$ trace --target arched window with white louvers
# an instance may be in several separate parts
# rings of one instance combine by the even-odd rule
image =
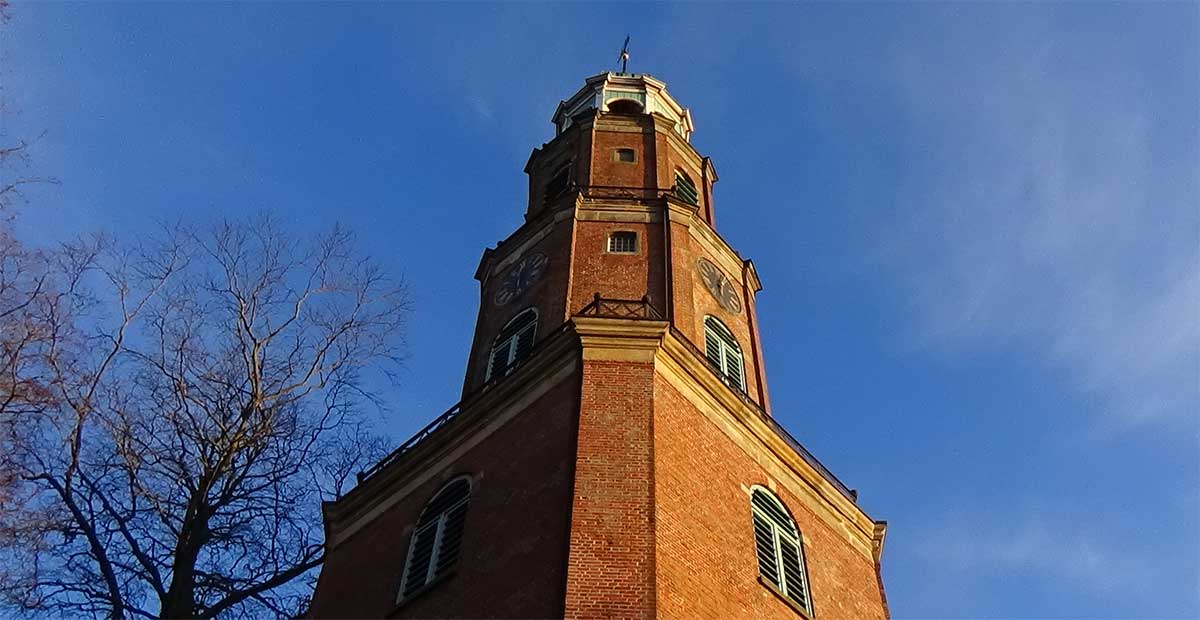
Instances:
[[[728,384],[741,392],[745,392],[745,384],[744,361],[740,346],[730,330],[719,320],[711,316],[707,316],[704,323],[705,333],[705,353],[710,364]]]
[[[399,591],[397,595],[397,604],[412,598],[452,572],[459,556],[471,488],[469,476],[461,476],[447,483],[424,508],[412,536]]]
[[[754,486],[751,495],[752,520],[760,577],[787,599],[803,610],[812,618],[813,612],[802,540],[799,530],[783,503],[773,493],[762,487]]]
[[[514,363],[527,355],[533,347],[537,323],[537,312],[535,308],[528,308],[509,321],[497,336],[491,351],[484,381],[507,374],[512,368]]]

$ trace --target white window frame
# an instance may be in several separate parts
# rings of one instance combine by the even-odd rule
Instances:
[[[775,564],[780,582],[776,583],[768,577],[762,574],[762,566],[758,556],[758,549],[755,545],[755,560],[759,565],[759,573],[763,580],[778,588],[779,592],[791,602],[802,608],[809,618],[813,618],[813,606],[802,535],[785,505],[775,494],[765,487],[754,485],[751,489],[751,500],[752,518],[757,517],[771,529]],[[790,543],[797,551],[797,558],[799,565],[799,585],[791,584],[784,566],[783,546],[780,541]],[[754,492],[761,492],[788,519],[788,523],[780,523],[775,516],[767,513],[753,502]],[[797,600],[798,592],[803,603]]]
[[[539,317],[536,307],[530,307],[520,311],[501,328],[499,334],[503,334],[510,326],[528,313],[532,312],[533,320],[519,331],[514,333],[503,341],[495,341],[489,351],[487,367],[485,374],[485,382],[491,380],[497,370],[493,367],[496,354],[500,347],[508,347],[504,368],[510,368],[515,360],[520,339],[524,335],[532,330],[535,335]]]
[[[395,603],[399,605],[407,600],[404,595],[411,577],[412,563],[412,557],[418,540],[421,534],[431,528],[436,528],[429,561],[425,573],[423,584],[412,596],[418,595],[438,580],[437,567],[444,542],[446,524],[451,513],[457,509],[469,503],[472,488],[470,476],[464,475],[450,480],[432,495],[426,506],[433,502],[445,491],[460,480],[467,480],[467,491],[462,499],[444,508],[439,514],[436,521],[431,522],[420,528],[414,528],[410,542],[404,565],[404,570]],[[423,510],[418,522],[426,516]]]
[[[619,230],[621,231],[613,231],[609,233],[606,246],[607,253],[618,254],[634,255],[639,254],[640,238],[639,234],[635,231]],[[633,241],[633,248],[630,250],[622,250],[614,249],[614,241],[617,235],[632,235]]]
[[[743,392],[746,392],[746,374],[745,359],[740,345],[728,327],[717,318],[708,314],[704,319],[705,349],[706,358],[710,355],[708,348],[714,339],[718,344],[719,371],[722,379],[728,383],[732,382],[736,388]],[[738,363],[738,373],[730,373],[730,360],[731,356],[736,356]],[[710,339],[710,331],[714,337]]]

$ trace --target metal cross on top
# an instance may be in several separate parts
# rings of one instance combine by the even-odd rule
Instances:
[[[628,44],[631,36],[627,35],[618,59],[621,63],[621,73],[626,73],[626,67],[630,55],[628,51]]]

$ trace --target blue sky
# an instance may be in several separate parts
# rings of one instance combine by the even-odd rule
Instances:
[[[860,495],[869,513],[890,522],[883,572],[894,618],[1200,618],[1200,139],[1200,4],[1139,3],[713,5],[19,4],[3,34],[4,92],[20,113],[2,119],[11,135],[47,134],[35,149],[37,171],[63,181],[33,192],[21,223],[28,239],[44,242],[97,229],[135,236],[155,220],[273,211],[300,231],[347,223],[373,255],[410,281],[416,300],[404,383],[388,392],[383,424],[399,440],[456,401],[479,296],[472,275],[481,251],[520,225],[526,184],[521,169],[531,149],[551,138],[554,105],[612,62],[626,32],[633,36],[631,70],[659,76],[695,117],[694,144],[717,164],[717,227],[757,267],[766,287],[758,297],[774,411],[795,434]]]

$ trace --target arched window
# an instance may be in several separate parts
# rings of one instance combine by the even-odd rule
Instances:
[[[803,609],[811,618],[812,606],[802,543],[799,530],[782,502],[770,490],[754,486],[751,499],[752,518],[760,576],[776,588],[783,596]]]
[[[722,376],[726,383],[740,391],[745,391],[744,366],[742,352],[736,340],[730,330],[720,321],[714,317],[709,316],[705,318],[705,346],[707,359],[712,367]]]
[[[571,162],[567,162],[560,167],[550,179],[545,186],[545,200],[550,200],[558,196],[564,192],[569,188],[570,184]]]
[[[639,114],[643,112],[643,105],[637,101],[629,99],[617,99],[609,102],[607,106],[609,112],[625,114]]]
[[[507,373],[515,362],[528,354],[532,349],[536,330],[537,318],[537,311],[533,308],[528,308],[517,315],[503,328],[497,337],[492,348],[485,377],[485,381],[497,376],[502,376]]]
[[[677,170],[675,174],[675,193],[678,198],[690,204],[694,205],[698,204],[698,194],[697,189],[694,183],[686,173]]]
[[[455,479],[444,486],[424,508],[412,536],[399,592],[397,596],[397,603],[407,600],[450,573],[453,569],[459,555],[470,492],[470,482],[468,477],[464,476]]]

